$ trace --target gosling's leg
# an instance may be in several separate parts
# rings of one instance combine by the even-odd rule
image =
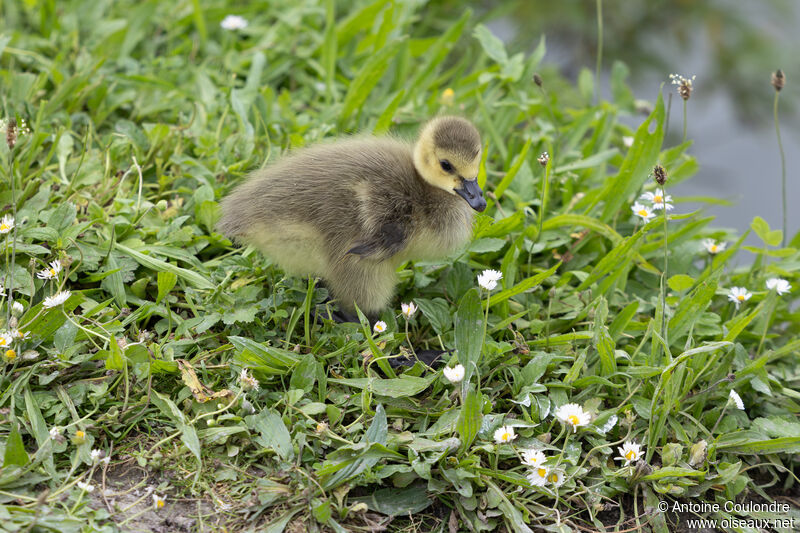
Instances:
[[[339,302],[341,310],[355,314],[355,304],[366,315],[372,319],[377,316],[382,309],[388,305],[393,295],[397,281],[393,265],[388,262],[377,262],[362,259],[356,256],[348,255],[336,262],[327,280],[333,294]]]

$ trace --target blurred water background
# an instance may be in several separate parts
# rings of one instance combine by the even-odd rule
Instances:
[[[607,77],[613,61],[621,60],[631,69],[629,80],[636,97],[654,101],[660,84],[665,83],[663,95],[673,92],[666,147],[681,143],[683,102],[669,82],[669,74],[697,75],[692,96],[688,103],[688,138],[695,141],[689,152],[697,158],[701,169],[695,177],[668,190],[675,197],[709,196],[732,201],[734,206],[711,206],[707,212],[717,217],[711,226],[747,230],[754,216],[762,216],[773,229],[781,229],[781,166],[773,119],[773,103],[775,92],[770,83],[771,72],[782,68],[788,81],[780,96],[779,115],[787,168],[788,231],[790,240],[800,229],[800,181],[797,170],[800,165],[798,118],[800,90],[800,3],[795,0],[762,0],[745,2],[736,0],[618,0],[603,2],[604,43],[601,94],[609,98]],[[584,66],[594,72],[597,47],[597,3],[590,0],[514,0],[502,2],[471,2],[472,7],[490,29],[505,42],[510,52],[531,51],[544,33],[547,44],[545,63],[557,65],[560,72],[573,81]],[[675,212],[690,212],[701,204],[679,202]],[[463,10],[462,2],[443,2],[439,8]],[[632,115],[629,123],[634,127],[644,118]],[[757,246],[761,242],[752,234],[746,242]]]

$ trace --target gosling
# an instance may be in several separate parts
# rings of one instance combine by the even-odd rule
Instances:
[[[221,233],[238,242],[253,245],[290,275],[322,277],[346,318],[352,321],[355,305],[371,318],[388,305],[397,284],[396,269],[407,260],[430,260],[445,257],[461,248],[470,238],[474,211],[483,211],[487,206],[477,179],[481,155],[481,138],[475,127],[466,119],[446,116],[433,119],[423,126],[415,145],[393,138],[359,137],[319,144],[294,151],[277,162],[255,173],[222,201],[222,216],[218,226]]]

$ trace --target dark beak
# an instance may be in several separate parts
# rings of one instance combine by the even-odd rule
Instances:
[[[483,196],[483,192],[477,183],[477,180],[468,180],[462,178],[462,186],[454,191],[465,199],[470,206],[475,210],[481,212],[486,208],[487,204]]]

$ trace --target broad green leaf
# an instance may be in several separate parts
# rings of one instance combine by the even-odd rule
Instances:
[[[20,434],[15,424],[13,427],[6,440],[3,463],[3,469],[13,465],[24,467],[31,461],[26,451]]]
[[[121,371],[125,365],[125,359],[115,336],[112,334],[109,341],[109,348],[107,351],[108,354],[105,361],[105,369]]]
[[[256,415],[245,416],[245,421],[250,428],[258,432],[259,436],[255,437],[254,441],[258,444],[266,448],[272,449],[276,454],[284,460],[291,460],[294,456],[294,450],[292,444],[291,436],[281,416],[275,411],[271,409],[266,409]]]
[[[456,428],[461,440],[461,450],[468,450],[478,433],[480,429],[483,416],[482,412],[483,404],[482,394],[477,390],[472,388],[467,395],[459,411],[459,416]]]
[[[608,309],[607,300],[601,296],[595,309],[595,314],[593,330],[594,337],[593,344],[599,355],[600,359],[600,363],[601,375],[606,376],[616,373],[617,368],[615,354],[615,344],[605,325],[608,313]]]
[[[177,274],[171,271],[159,271],[157,275],[157,281],[158,293],[156,303],[159,303],[175,286],[177,282]]]
[[[119,243],[115,243],[114,247],[137,262],[141,265],[151,270],[156,271],[172,272],[193,286],[199,289],[214,289],[215,285],[210,282],[207,278],[196,272],[172,265],[162,260],[151,257]]]
[[[641,188],[644,183],[648,180],[657,161],[663,140],[665,113],[663,98],[660,90],[654,111],[637,129],[632,146],[627,153],[617,176],[608,181],[607,185],[598,196],[596,201],[605,201],[605,207],[602,214],[602,220],[607,221],[612,220],[623,208],[628,209],[625,205]],[[630,210],[622,212],[626,217]]]
[[[480,23],[474,30],[474,36],[477,38],[487,55],[500,65],[505,65],[508,61],[508,57],[503,42],[490,31],[487,27]]]
[[[670,289],[677,292],[681,292],[686,290],[690,288],[694,285],[694,279],[687,275],[681,274],[677,274],[669,278],[667,283]]]
[[[406,516],[419,513],[429,507],[434,502],[429,496],[425,483],[417,483],[404,488],[386,488],[378,490],[368,496],[353,498],[353,501],[365,503],[370,510],[389,516]]]
[[[369,378],[329,379],[329,383],[336,383],[359,389],[366,390],[380,396],[386,396],[394,398],[412,397],[426,389],[432,382],[436,375],[432,373],[431,377],[422,378],[403,374],[400,377],[391,379]]]
[[[472,288],[462,297],[455,315],[455,344],[458,355],[458,361],[465,367],[465,376],[462,382],[462,396],[466,396],[471,378],[477,369],[483,345],[484,318],[481,312],[481,303],[476,289]]]

